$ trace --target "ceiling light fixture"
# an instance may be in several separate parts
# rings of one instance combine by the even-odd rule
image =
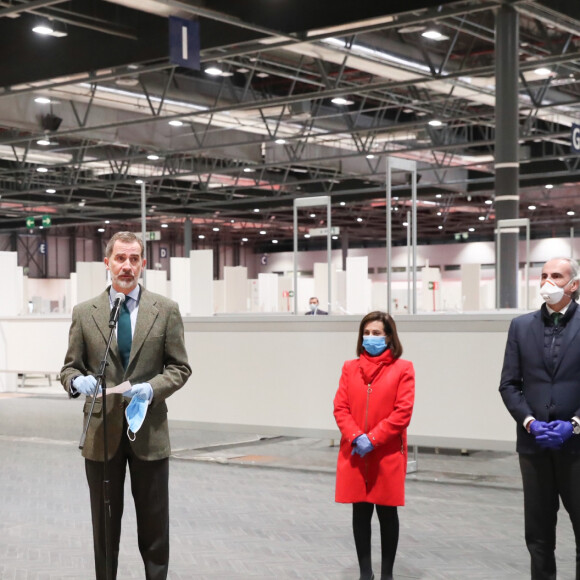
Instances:
[[[308,238],[307,239],[311,237],[310,234],[304,234],[304,238]]]
[[[333,240],[338,240],[338,236],[335,235],[333,236],[332,237]]]
[[[44,97],[36,97],[34,100],[35,103],[40,104],[50,104],[51,102],[50,98]]]
[[[478,219],[480,221],[485,221],[485,217],[483,216],[479,216]]]
[[[220,68],[215,65],[210,65],[203,71],[207,74],[211,76],[221,76],[223,71]]]
[[[491,205],[493,204],[493,200],[487,199],[489,200],[485,200],[484,203],[487,205]]]
[[[341,206],[345,206],[346,204],[346,202],[342,201],[341,201],[339,205]]]
[[[471,227],[469,228],[468,229],[469,232],[474,232],[475,230],[475,228],[473,227]]]
[[[45,190],[47,194],[52,194],[56,193],[56,190],[52,188],[49,188]]]
[[[38,167],[37,166],[36,171],[40,173],[44,173],[48,172],[48,169],[45,167]]]
[[[309,218],[315,218],[316,216],[316,214],[312,213],[308,215],[311,217]]]
[[[330,101],[334,104],[342,106],[346,106],[353,105],[354,101],[346,99],[347,98],[341,97],[335,97]]]
[[[162,223],[161,226],[161,228],[168,228],[169,226],[168,224],[164,223]]]
[[[68,33],[57,27],[54,22],[45,21],[38,24],[32,28],[32,31],[37,34],[44,36],[49,36],[57,38],[66,37]]]
[[[256,208],[252,211],[255,213],[259,213],[260,211],[260,209],[258,208]]]
[[[440,224],[438,227],[439,230],[442,230],[443,228],[442,224],[441,226]]]
[[[98,232],[100,233],[104,233],[105,232],[105,228],[98,228]]]
[[[571,216],[575,215],[575,211],[571,210],[569,210],[568,212],[567,210],[567,215],[570,216]]]
[[[217,232],[221,231],[220,230],[220,228],[219,227],[216,227],[212,228],[212,231]]]
[[[248,242],[248,238],[247,237],[243,237],[245,238],[242,238],[242,242]]]
[[[154,154],[149,154],[148,156],[147,154],[147,159],[153,161],[159,160],[161,158],[158,155]]]
[[[273,245],[274,244],[278,244],[278,240],[277,239],[273,239],[275,240],[272,240]]]
[[[533,71],[536,75],[541,76],[550,76],[552,73],[551,69],[545,68],[546,67],[541,67],[537,69],[536,69]]]
[[[36,141],[36,144],[40,146],[47,146],[51,145],[51,142],[47,139],[40,139]]]
[[[358,222],[362,222],[363,220],[363,218],[359,217],[357,217],[356,220]]]
[[[529,205],[528,208],[528,210],[533,211],[537,209],[537,206],[535,205]]]
[[[174,120],[169,121],[168,125],[175,127],[179,127],[183,126],[183,122],[179,120],[176,119]]]
[[[197,236],[199,237],[197,238],[201,239],[205,239],[205,235],[201,234]]]
[[[246,173],[251,173],[255,172],[255,169],[254,169],[250,167],[246,167],[242,170]]]
[[[544,188],[548,189],[552,189],[554,186],[552,184],[548,184],[544,186],[546,187]]]
[[[260,230],[260,235],[266,235],[267,232],[264,230]]]
[[[282,145],[286,143],[286,140],[281,138],[277,139],[275,141],[276,144]]]
[[[139,185],[144,183],[145,182],[141,179],[136,179],[135,182],[136,184],[140,184]]]
[[[433,119],[429,121],[428,124],[433,127],[441,127],[443,124],[443,122],[437,119]]]
[[[375,155],[371,153],[369,154],[367,154],[366,157],[368,159],[374,159],[375,157]]]
[[[450,38],[439,31],[434,29],[430,29],[425,31],[421,34],[421,36],[430,40],[439,41],[447,40]]]

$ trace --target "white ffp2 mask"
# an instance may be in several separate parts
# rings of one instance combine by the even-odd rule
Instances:
[[[547,279],[541,287],[540,290],[540,294],[544,300],[548,304],[556,304],[561,301],[564,296],[564,290],[565,286],[561,287],[557,286],[552,280]]]

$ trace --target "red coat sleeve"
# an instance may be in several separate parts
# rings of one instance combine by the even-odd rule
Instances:
[[[348,379],[349,371],[347,362],[343,366],[338,389],[334,399],[334,413],[335,419],[343,437],[351,443],[359,436],[364,432],[361,430],[351,414],[348,389]]]
[[[415,381],[414,369],[412,363],[408,362],[407,366],[402,371],[397,389],[397,393],[393,410],[387,418],[383,419],[372,428],[368,435],[371,442],[375,447],[385,444],[391,438],[399,435],[406,430],[410,422],[414,403]]]

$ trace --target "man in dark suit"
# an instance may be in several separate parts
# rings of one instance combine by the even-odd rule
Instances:
[[[309,300],[309,310],[304,314],[309,315],[325,315],[329,314],[326,311],[319,309],[319,302],[317,297],[311,297]]]
[[[506,407],[517,423],[517,447],[523,483],[526,543],[531,557],[531,579],[536,580],[556,580],[555,548],[556,544],[556,524],[560,498],[571,519],[576,539],[576,580],[580,580],[580,328],[580,310],[577,306],[579,282],[578,264],[569,258],[556,258],[547,261],[542,270],[540,293],[545,301],[540,310],[513,319],[509,330],[501,379],[500,392]]]
[[[98,373],[109,335],[109,317],[117,293],[125,294],[126,311],[122,311],[112,343],[104,378],[108,389],[128,380],[132,387],[124,393],[107,395],[107,417],[110,514],[112,579],[116,578],[123,507],[124,482],[127,463],[131,477],[131,486],[136,510],[139,548],[144,563],[146,580],[166,580],[168,571],[169,551],[169,529],[168,484],[170,445],[168,428],[166,399],[184,385],[191,373],[185,348],[183,323],[176,303],[164,297],[147,291],[137,283],[145,263],[143,242],[131,232],[119,232],[112,237],[106,248],[105,266],[111,272],[112,286],[93,299],[77,305],[73,310],[68,349],[60,375],[62,384],[72,397],[87,395],[84,406],[85,422],[97,381],[94,375]],[[85,458],[85,469],[90,491],[96,576],[97,580],[106,580],[105,535],[105,509],[103,499],[103,468],[104,464],[102,398],[96,400],[82,454]],[[135,426],[133,415],[125,411],[135,403],[140,414],[146,413],[143,424]],[[128,433],[131,425],[135,433]]]

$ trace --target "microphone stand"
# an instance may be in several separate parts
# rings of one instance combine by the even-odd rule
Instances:
[[[102,396],[103,436],[104,461],[103,468],[103,501],[105,513],[104,518],[105,550],[105,558],[106,580],[112,580],[112,559],[110,487],[108,457],[107,409],[107,402],[105,371],[108,363],[107,360],[114,331],[117,323],[117,319],[111,319],[109,323],[110,332],[103,358],[100,364],[99,371],[95,377],[97,380],[95,391],[92,398],[91,405],[87,419],[79,444],[79,449],[83,449],[96,400],[99,392],[99,387],[101,387]]]

